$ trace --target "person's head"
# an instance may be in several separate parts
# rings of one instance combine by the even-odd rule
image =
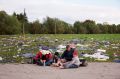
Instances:
[[[56,51],[54,55],[59,56],[59,53],[57,52]]]
[[[78,56],[78,52],[75,50],[73,54],[73,57],[77,57]]]
[[[70,51],[71,47],[70,45],[67,45],[66,48],[67,51]]]
[[[78,57],[78,54],[77,53],[73,53],[73,57]]]

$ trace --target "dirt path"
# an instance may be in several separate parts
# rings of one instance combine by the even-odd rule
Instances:
[[[90,64],[86,67],[82,67],[75,69],[61,69],[53,67],[43,67],[31,64],[0,64],[0,79],[120,79],[120,63],[88,63]]]

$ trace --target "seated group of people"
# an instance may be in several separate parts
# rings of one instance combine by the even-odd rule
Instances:
[[[39,51],[35,57],[33,59],[33,63],[35,64],[42,65],[40,66],[44,65],[49,66],[53,66],[63,68],[78,68],[80,64],[80,62],[78,56],[78,52],[75,48],[71,48],[71,47],[72,46],[68,45],[67,44],[66,49],[61,56],[60,56],[58,52],[55,52],[55,54],[53,56],[51,52],[44,53],[42,52],[47,52],[42,50],[40,51]]]

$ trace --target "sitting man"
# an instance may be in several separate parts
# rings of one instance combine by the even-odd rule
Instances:
[[[68,45],[67,44],[66,49],[62,55],[61,58],[61,62],[64,62],[62,63],[69,61],[71,61],[73,57],[73,55],[74,49],[70,47],[72,46]]]

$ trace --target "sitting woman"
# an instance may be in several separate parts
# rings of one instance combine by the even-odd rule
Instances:
[[[45,53],[45,57],[44,61],[46,66],[50,66],[53,62],[52,53],[48,52],[50,53],[46,54]]]
[[[35,55],[37,56],[33,57],[33,64],[37,64],[38,65],[43,64],[41,62],[42,56],[42,52],[40,51]]]
[[[78,59],[78,54],[74,52],[73,55],[72,61],[69,61],[64,63],[59,67],[62,68],[78,68],[80,64],[79,57]]]
[[[46,66],[50,66],[51,65],[53,61],[52,57],[52,53],[50,51],[46,50],[40,50],[33,59],[33,64],[36,64],[41,66],[46,65]],[[44,64],[44,63],[45,63],[46,64]]]

